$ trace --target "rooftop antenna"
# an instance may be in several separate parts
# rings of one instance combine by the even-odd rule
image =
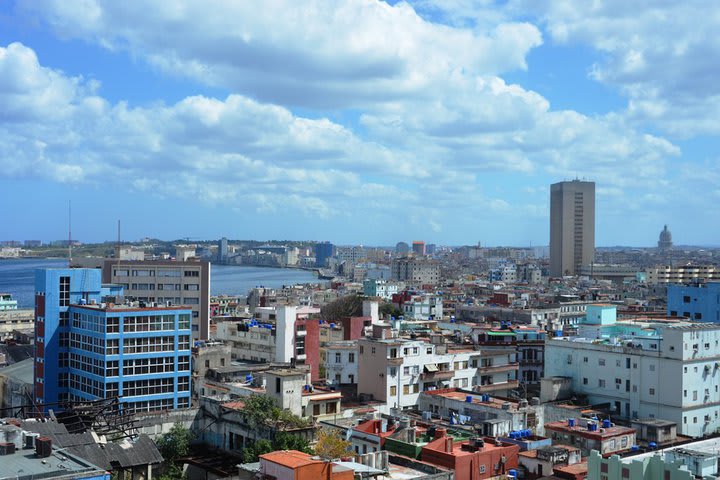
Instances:
[[[68,213],[69,211],[68,224],[68,268],[72,268],[72,238],[71,227],[72,217],[71,200],[69,200],[69,208]]]

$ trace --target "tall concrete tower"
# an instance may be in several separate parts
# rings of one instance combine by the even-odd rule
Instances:
[[[586,181],[575,180],[556,183],[551,185],[550,211],[550,275],[554,277],[577,274],[581,266],[589,265],[594,261],[595,239],[595,183]]]

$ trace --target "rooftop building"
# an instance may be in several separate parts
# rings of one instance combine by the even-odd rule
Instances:
[[[720,339],[720,325],[684,322],[675,320],[637,319],[628,322],[614,321],[613,307],[597,306],[595,316],[590,315],[575,337],[555,337],[547,340],[545,347],[545,372],[541,397],[544,401],[561,398],[572,393],[586,395],[592,404],[609,404],[612,415],[632,419],[663,419],[676,423],[679,434],[696,437],[703,436],[720,428],[720,393],[716,385],[720,374],[720,362],[716,353]],[[557,382],[565,382],[567,390],[558,397]]]

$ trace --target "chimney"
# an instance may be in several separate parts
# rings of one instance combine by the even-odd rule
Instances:
[[[0,443],[0,456],[9,455],[15,453],[16,449],[15,443],[11,442],[2,442],[4,443]]]
[[[44,458],[49,457],[52,453],[52,439],[46,436],[42,436],[37,438],[35,443],[36,451],[37,456]]]
[[[446,437],[445,440],[445,452],[448,453],[452,453],[453,451],[454,443],[454,439],[451,437]]]
[[[446,436],[447,431],[446,429],[441,427],[437,427],[435,431],[434,438],[438,439]]]

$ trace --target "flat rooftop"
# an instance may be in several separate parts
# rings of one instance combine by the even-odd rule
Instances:
[[[593,431],[587,429],[587,427],[576,424],[575,426],[570,427],[566,421],[558,421],[558,422],[545,423],[545,429],[550,430],[559,431],[591,438],[606,438],[633,433],[636,433],[635,429],[618,425],[606,428],[603,428],[601,422],[597,421],[597,430]]]
[[[685,451],[689,451],[700,456],[718,456],[718,452],[720,452],[720,437],[687,443],[678,446],[666,448],[662,448],[661,450],[647,452],[636,455],[631,455],[625,456],[620,460],[624,463],[630,463],[634,460],[640,460],[654,456],[659,452],[664,453],[676,450]]]
[[[422,392],[423,395],[430,395],[463,402],[468,404],[479,405],[490,408],[502,409],[503,404],[509,403],[510,407],[509,411],[518,411],[518,402],[514,400],[494,397],[490,396],[488,401],[482,401],[482,395],[475,393],[468,393],[453,388],[449,389],[440,389]],[[467,402],[467,397],[472,397],[472,402]]]
[[[44,458],[38,457],[33,449],[21,449],[12,454],[0,457],[0,479],[27,480],[35,478],[55,478],[72,479],[102,476],[109,479],[110,475],[104,470],[82,459],[62,450],[54,450],[50,456]]]

